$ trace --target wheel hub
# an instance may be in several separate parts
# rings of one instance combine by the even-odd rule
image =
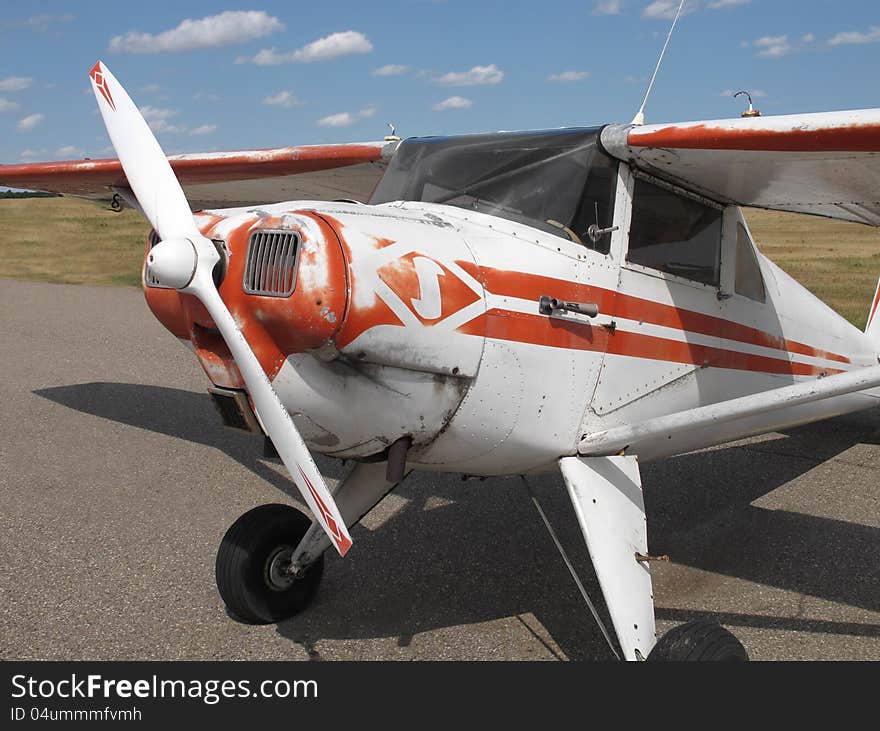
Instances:
[[[295,573],[291,571],[292,559],[295,547],[290,545],[283,545],[275,549],[267,559],[264,574],[267,586],[276,591],[284,591],[290,588],[297,580]]]

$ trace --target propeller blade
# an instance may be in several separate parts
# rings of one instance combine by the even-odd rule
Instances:
[[[285,407],[281,403],[257,359],[215,287],[210,271],[199,269],[193,281],[184,291],[193,293],[202,301],[227,344],[241,373],[257,412],[278,453],[303,497],[341,556],[345,554],[353,543],[337,506],[316,464]]]
[[[99,60],[89,73],[93,88],[106,128],[132,190],[148,220],[163,240],[196,237],[201,237],[193,219],[188,202],[165,155],[140,112],[125,90],[103,63]]]
[[[124,89],[100,60],[89,73],[93,88],[110,137],[130,185],[143,211],[162,239],[151,251],[149,262],[165,283],[198,298],[204,305],[225,341],[238,367],[261,421],[304,500],[342,557],[353,543],[338,508],[305,443],[215,286],[211,272],[219,257],[214,245],[198,231],[184,193],[166,157],[140,112]]]

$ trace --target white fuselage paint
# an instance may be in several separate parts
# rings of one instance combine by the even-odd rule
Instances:
[[[394,203],[373,207],[321,202],[277,205],[292,211],[312,208],[339,221],[356,258],[351,267],[370,285],[353,296],[382,300],[401,322],[368,328],[332,361],[309,354],[290,356],[273,383],[313,450],[336,456],[358,458],[378,453],[402,435],[414,437],[408,463],[410,468],[487,475],[523,473],[555,468],[558,457],[575,455],[584,435],[806,380],[828,373],[877,364],[877,349],[864,335],[759,254],[767,301],[755,302],[733,292],[731,230],[745,219],[735,206],[724,210],[721,299],[718,289],[625,262],[632,178],[621,164],[614,231],[607,256],[569,240],[521,224],[457,208],[424,203]],[[812,346],[807,352],[709,330],[702,332],[632,313],[602,312],[594,319],[570,313],[552,315],[554,329],[574,328],[588,335],[612,330],[608,343],[636,342],[636,351],[529,342],[529,330],[514,337],[463,333],[469,325],[493,311],[538,317],[537,296],[493,291],[489,271],[585,285],[605,292],[606,299],[638,298],[651,304],[743,326],[778,339]],[[878,391],[850,394],[719,425],[714,431],[681,439],[629,445],[628,453],[658,458],[772,429],[808,422],[876,405]],[[758,360],[747,367],[718,367],[644,352],[644,342],[671,348],[711,348]],[[407,256],[413,257],[419,289],[404,300],[376,272]],[[475,300],[457,311],[445,312],[441,290],[452,276]],[[813,373],[768,372],[760,367],[761,357],[813,369]],[[394,242],[380,250],[357,241],[381,238]]]

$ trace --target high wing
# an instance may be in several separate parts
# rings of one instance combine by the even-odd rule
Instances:
[[[725,203],[810,214],[880,226],[880,109],[862,110],[637,126],[612,125],[604,128],[600,141],[608,152],[640,169]]]
[[[377,183],[397,145],[396,140],[355,144],[315,145],[246,151],[170,155],[168,159],[193,209],[241,206],[301,199],[321,200],[344,199],[366,200]],[[110,202],[116,193],[125,194],[129,186],[118,159],[104,159],[0,165],[0,184],[16,188],[46,191]]]

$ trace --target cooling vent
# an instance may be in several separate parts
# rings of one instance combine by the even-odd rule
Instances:
[[[287,231],[258,231],[251,234],[245,265],[243,286],[245,293],[268,296],[287,297],[294,291],[296,280],[296,267],[299,250],[299,238],[297,234]]]

